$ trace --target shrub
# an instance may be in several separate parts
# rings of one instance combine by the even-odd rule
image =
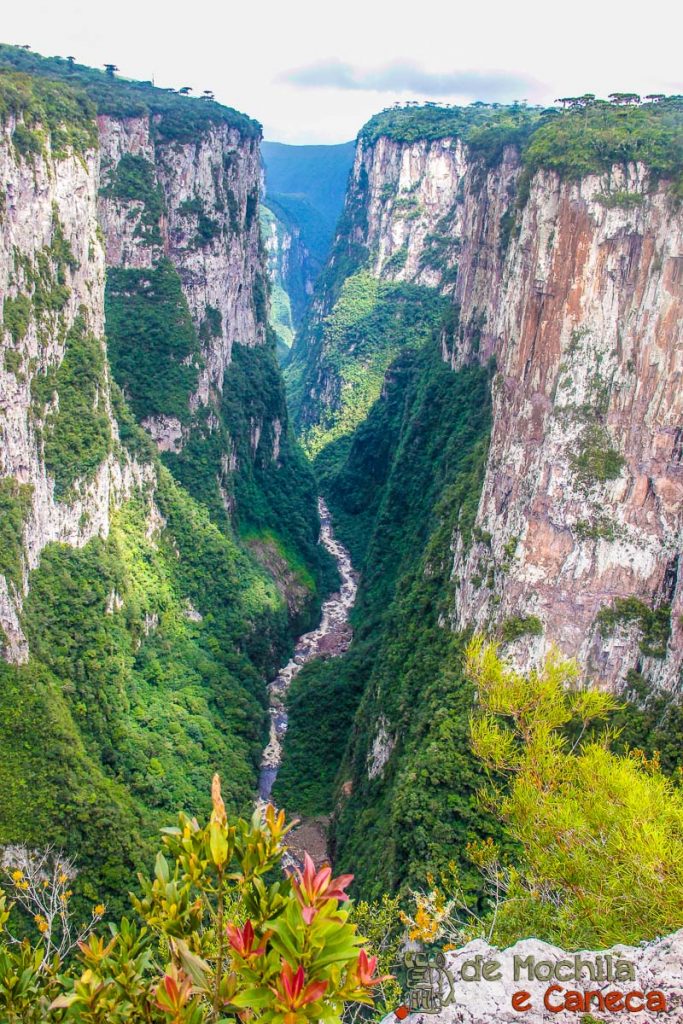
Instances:
[[[534,615],[527,616],[514,616],[506,619],[501,626],[502,638],[504,642],[511,642],[525,635],[538,636],[543,635],[543,625],[540,619]]]
[[[468,645],[467,671],[479,694],[480,709],[470,722],[474,751],[492,774],[489,799],[522,849],[517,867],[505,869],[494,864],[495,854],[490,849],[484,865],[505,894],[497,909],[493,940],[504,945],[528,933],[570,949],[607,947],[615,942],[633,943],[679,929],[683,924],[683,795],[656,765],[635,752],[623,757],[609,751],[610,729],[580,742],[591,723],[602,721],[618,707],[616,699],[606,691],[577,688],[578,666],[552,654],[541,668],[524,676],[499,659],[495,645],[477,637]],[[582,728],[571,747],[566,733],[573,721]],[[499,783],[500,775],[508,779],[505,788]]]
[[[570,456],[570,465],[580,481],[589,486],[595,483],[604,483],[618,478],[625,464],[625,459],[613,445],[607,429],[601,423],[592,423],[584,427],[578,441],[578,450]]]
[[[80,940],[78,956],[62,961],[47,944],[39,915],[40,939],[14,946],[6,929],[9,913],[6,896],[0,894],[0,1004],[11,1020],[95,1022],[137,1020],[158,1024],[213,1024],[248,1013],[267,1024],[340,1020],[346,1001],[372,1005],[374,987],[388,979],[374,976],[376,960],[360,948],[362,940],[342,904],[348,900],[345,890],[353,876],[332,879],[328,866],[317,872],[307,856],[304,870],[279,878],[275,873],[285,851],[283,840],[290,828],[271,806],[250,821],[228,821],[217,775],[212,788],[213,808],[209,822],[201,827],[195,819],[181,813],[178,827],[164,830],[162,850],[157,855],[153,880],[141,878],[142,895],[132,898],[138,921],[124,917],[105,937],[92,933]],[[24,874],[14,877],[14,886],[22,886]],[[98,920],[104,907],[97,906],[93,916]]]
[[[620,624],[636,623],[640,633],[639,647],[644,655],[656,658],[665,658],[671,630],[671,605],[663,604],[654,610],[635,596],[625,598],[616,598],[612,607],[603,607],[599,612],[596,620],[600,634],[603,638],[610,637]]]

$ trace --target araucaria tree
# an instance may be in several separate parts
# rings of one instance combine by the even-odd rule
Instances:
[[[217,775],[213,783],[211,820],[204,826],[182,813],[178,827],[164,830],[163,847],[156,859],[154,880],[142,880],[143,894],[132,901],[140,921],[124,919],[105,936],[93,934],[79,944],[79,956],[63,963],[56,954],[46,959],[42,928],[35,943],[14,941],[6,929],[10,910],[4,893],[0,897],[0,1019],[17,1024],[77,1021],[81,1024],[121,1024],[134,1021],[146,1024],[221,1024],[239,1020],[267,1024],[298,1024],[339,1021],[346,1002],[372,1003],[373,987],[386,979],[375,977],[376,960],[361,948],[362,941],[344,906],[351,875],[333,879],[328,866],[317,871],[308,857],[303,870],[286,877],[276,870],[284,853],[285,819],[269,805],[262,820],[258,811],[251,822],[227,820]]]

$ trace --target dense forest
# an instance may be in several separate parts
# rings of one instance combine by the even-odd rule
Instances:
[[[0,386],[15,419],[0,418],[7,454],[0,464],[0,607],[3,617],[0,686],[0,1005],[13,1022],[136,1020],[217,1024],[257,1008],[269,1024],[338,1020],[348,1002],[362,1018],[391,1011],[400,993],[388,975],[405,934],[429,947],[485,937],[503,946],[531,934],[573,951],[653,939],[683,926],[682,708],[679,690],[657,685],[676,652],[678,565],[668,524],[642,557],[618,512],[642,486],[646,522],[667,518],[681,454],[667,420],[655,459],[641,446],[642,404],[627,422],[631,448],[617,435],[642,346],[650,372],[671,375],[656,393],[663,412],[678,371],[659,352],[675,348],[676,273],[661,228],[679,217],[683,183],[683,100],[676,96],[567,97],[551,108],[475,103],[467,107],[408,104],[373,116],[352,147],[265,148],[266,200],[260,196],[260,125],[229,107],[75,64],[3,45],[0,49],[0,122],[9,182],[0,192],[1,274]],[[610,592],[595,615],[585,658],[631,657],[618,687],[592,686],[588,665],[561,653],[534,601],[546,578],[523,571],[526,506],[502,540],[482,525],[485,502],[511,504],[515,474],[495,427],[529,379],[533,449],[553,433],[570,452],[562,499],[590,509],[571,529],[574,563],[619,566],[617,547],[652,569],[656,587]],[[324,823],[335,872],[306,858],[283,874],[286,813],[253,808],[268,725],[268,686],[339,581],[320,537],[319,494],[359,576],[349,644],[303,666],[286,694],[287,732],[272,798],[287,814]],[[608,252],[610,291],[638,289],[657,338],[620,307],[613,351],[598,354],[585,395],[570,375],[614,325],[605,288],[599,329],[571,327],[552,350],[541,334],[566,261],[577,281],[592,243]],[[445,215],[428,207],[430,145],[464,152]],[[22,231],[19,202],[34,203],[47,240]],[[118,149],[132,118],[140,119],[144,146]],[[533,330],[537,331],[521,369],[504,360]],[[382,182],[372,161],[383,146],[396,146]],[[501,596],[516,570],[521,581],[513,608]],[[559,232],[576,247],[552,262]],[[564,388],[579,388],[568,412],[556,403]],[[465,593],[480,617],[460,622]],[[527,520],[541,521],[548,509],[538,500]],[[61,174],[82,187],[57,191]]]

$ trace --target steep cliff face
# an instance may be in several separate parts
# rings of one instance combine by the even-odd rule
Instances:
[[[538,617],[543,634],[517,640],[515,653],[525,663],[555,642],[565,654],[577,655],[590,674],[613,686],[622,683],[629,669],[636,669],[663,687],[678,688],[683,655],[682,597],[678,566],[683,543],[681,446],[683,353],[681,269],[683,253],[683,220],[664,185],[650,190],[646,168],[634,164],[624,171],[616,168],[608,184],[594,175],[572,185],[547,172],[537,174],[506,257],[495,260],[488,279],[495,283],[488,306],[479,303],[471,265],[459,279],[456,295],[466,323],[483,311],[479,359],[494,354],[499,372],[494,384],[493,431],[485,481],[477,519],[478,540],[467,554],[458,538],[453,576],[459,581],[453,621],[457,628]],[[472,357],[471,335],[447,341],[448,354],[455,366]],[[610,207],[609,194],[630,197],[629,205]],[[466,248],[483,247],[481,234],[475,234]],[[649,609],[660,608],[659,633]],[[502,251],[494,236],[486,247],[494,253]]]
[[[77,896],[85,910],[95,894],[119,910],[152,834],[180,806],[198,805],[210,774],[220,768],[232,809],[250,805],[263,742],[265,679],[274,672],[300,623],[308,623],[326,564],[319,552],[315,484],[289,432],[283,387],[267,322],[268,296],[258,221],[258,126],[227,108],[192,102],[80,68],[0,46],[0,310],[0,641],[0,787],[4,791],[0,844],[56,845],[78,858]],[[29,75],[12,69],[29,61]]]
[[[93,536],[107,537],[112,512],[131,494],[150,480],[150,471],[122,450],[112,409],[109,375],[105,359],[103,294],[104,262],[97,221],[97,153],[94,145],[80,153],[54,154],[49,148],[27,160],[17,148],[16,138],[24,126],[20,116],[4,121],[0,146],[3,198],[0,220],[0,302],[3,313],[2,356],[0,363],[0,470],[3,488],[3,516],[8,524],[0,585],[0,621],[5,657],[20,663],[28,658],[28,647],[19,619],[30,571],[36,568],[45,545],[55,541],[82,548]],[[85,435],[79,447],[68,450],[73,417],[83,415]],[[69,378],[81,371],[87,372],[81,410]],[[60,375],[65,388],[50,392],[49,383],[58,388]]]
[[[271,288],[271,324],[278,338],[279,354],[283,359],[288,353],[305,308],[313,293],[315,271],[309,251],[303,240],[300,226],[278,203],[270,201],[270,205],[261,204],[261,220]]]
[[[155,139],[153,117],[139,118],[99,117],[100,161],[102,180],[99,215],[105,238],[108,266],[140,269],[153,267],[165,256],[178,271],[191,316],[202,341],[203,366],[189,404],[207,406],[212,396],[220,395],[233,344],[252,346],[265,344],[265,302],[262,261],[258,221],[259,156],[257,138],[247,138],[227,124],[214,124],[192,141]],[[157,198],[158,212],[149,202]]]
[[[453,628],[499,628],[519,663],[527,665],[556,643],[565,654],[579,657],[589,674],[612,686],[622,684],[631,669],[668,688],[678,686],[683,655],[678,560],[682,545],[680,440],[682,351],[680,274],[683,220],[666,184],[653,183],[644,164],[631,164],[572,183],[543,168],[531,178],[525,203],[516,202],[522,164],[515,146],[504,147],[496,164],[488,166],[458,138],[402,142],[385,136],[367,143],[360,137],[346,209],[347,221],[331,262],[343,271],[360,263],[376,279],[435,287],[452,300],[457,316],[442,331],[443,358],[456,370],[471,362],[496,360],[491,448],[472,544],[455,535]],[[320,297],[319,323],[302,342],[299,415],[304,427],[343,419],[347,377],[327,325],[334,320],[335,289]],[[393,353],[385,350],[380,369],[385,370]]]
[[[490,633],[521,668],[535,663],[553,646],[579,659],[588,679],[658,705],[665,724],[675,712],[682,660],[679,565],[681,539],[681,257],[680,164],[675,158],[657,173],[645,159],[596,166],[595,152],[613,152],[613,136],[629,123],[640,154],[662,142],[658,126],[649,138],[642,125],[666,112],[623,113],[606,105],[594,114],[541,115],[518,108],[502,111],[384,112],[361,132],[343,216],[330,259],[287,369],[295,419],[315,462],[338,529],[361,574],[351,650],[336,666],[311,673],[310,684],[336,718],[315,727],[336,731],[335,753],[320,755],[311,729],[298,711],[310,674],[304,670],[294,689],[285,751],[322,781],[313,794],[284,771],[279,796],[294,809],[333,814],[332,842],[341,869],[353,868],[367,893],[421,884],[426,870],[437,872],[475,836],[497,833],[476,802],[482,769],[470,753],[467,722],[476,696],[462,672],[462,643],[471,628]],[[666,723],[656,735],[629,730],[636,708],[628,704],[624,743],[666,746]],[[472,887],[479,885],[465,859],[460,866]]]

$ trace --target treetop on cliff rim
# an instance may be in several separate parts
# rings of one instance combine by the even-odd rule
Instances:
[[[435,104],[409,105],[387,109],[371,118],[359,133],[359,140],[370,145],[382,137],[406,143],[459,137],[489,167],[499,162],[507,145],[517,146],[528,171],[532,173],[543,167],[555,170],[563,177],[577,179],[587,174],[607,172],[615,164],[643,161],[656,177],[672,181],[676,193],[683,195],[683,96],[647,97],[642,103],[636,94],[612,94],[609,101],[597,99],[593,95],[561,100],[563,107],[531,107],[518,103],[510,105],[475,103],[465,107],[440,106]]]
[[[212,124],[223,123],[237,130],[246,138],[260,139],[261,125],[247,116],[208,97],[193,98],[175,91],[157,88],[151,82],[137,81],[116,77],[111,73],[75,63],[70,59],[59,57],[45,57],[15,46],[0,44],[0,70],[15,71],[60,83],[64,95],[70,96],[72,101],[82,103],[88,98],[97,113],[123,117],[156,115],[155,125],[159,135],[163,140],[191,141]]]

